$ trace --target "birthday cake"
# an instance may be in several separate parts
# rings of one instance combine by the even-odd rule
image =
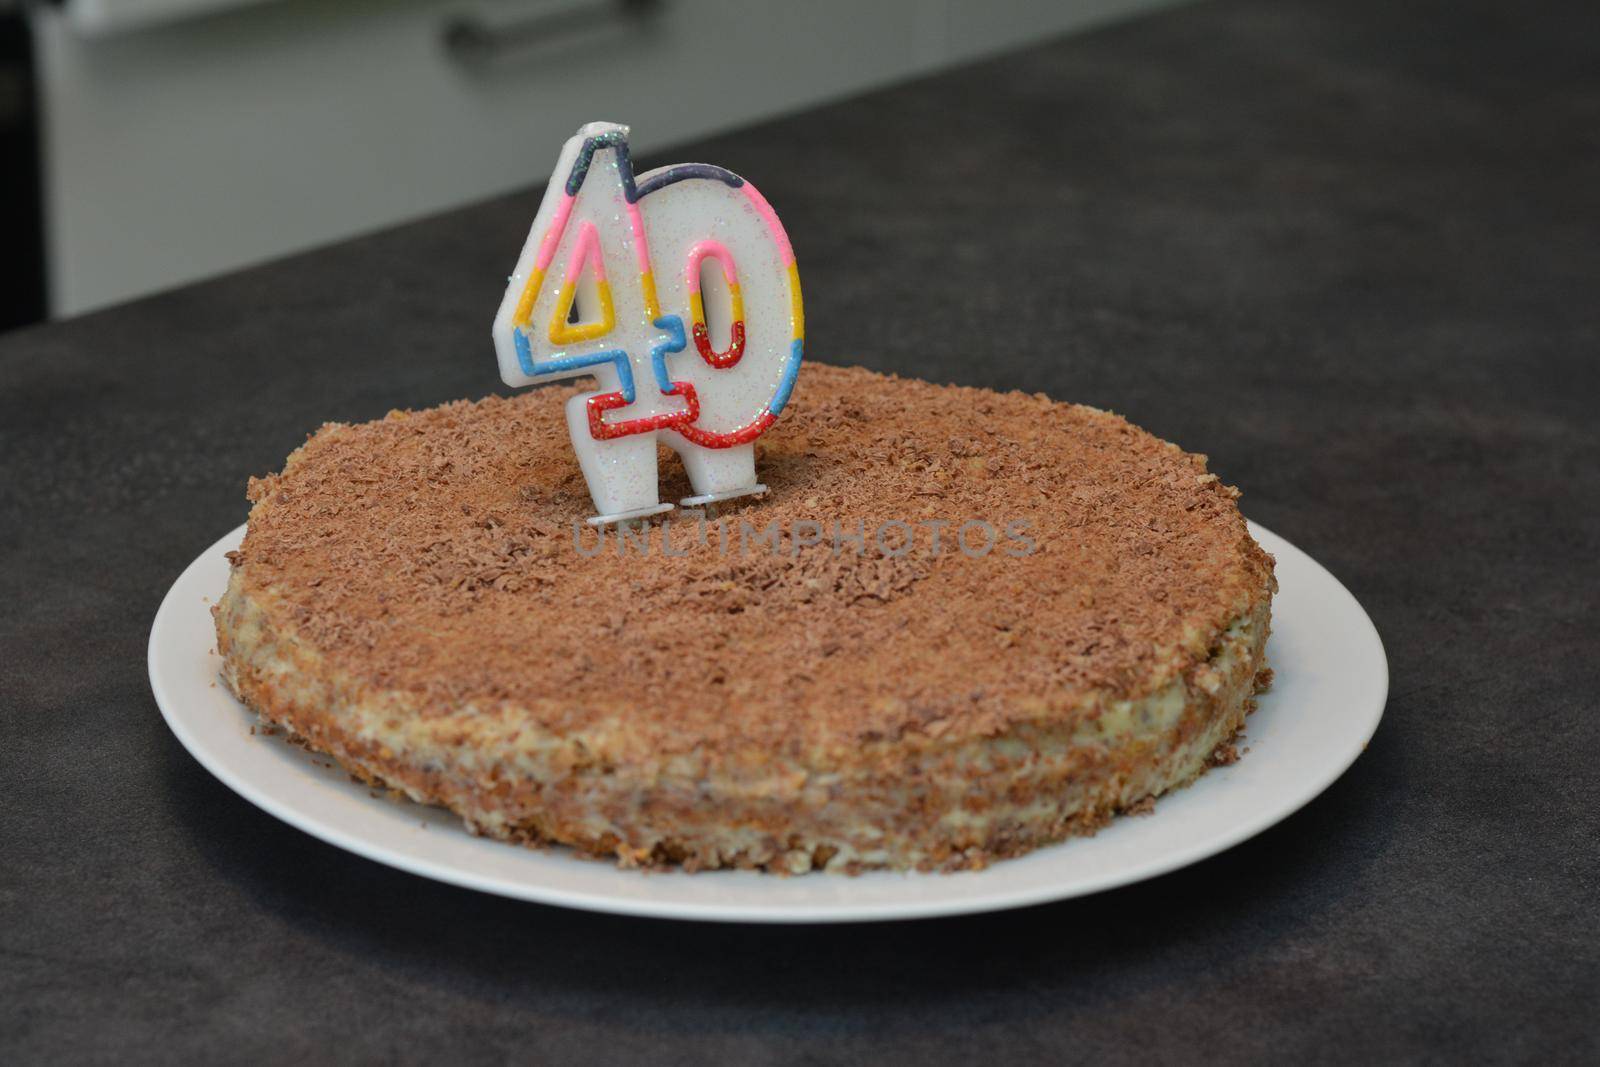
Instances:
[[[784,416],[754,443],[767,493],[616,526],[588,526],[589,494],[571,455],[559,387],[321,428],[275,475],[251,481],[249,527],[215,616],[225,681],[246,705],[367,781],[456,812],[473,832],[530,844],[556,843],[627,864],[782,871],[974,868],[1094,829],[1228,759],[1265,669],[1274,562],[1250,537],[1232,490],[1190,455],[1111,414],[1030,395],[951,387],[811,364]],[[688,474],[661,450],[663,496],[690,494]]]

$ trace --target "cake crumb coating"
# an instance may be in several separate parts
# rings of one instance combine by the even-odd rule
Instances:
[[[972,867],[1098,826],[1111,814],[1190,779],[1227,746],[1247,711],[1270,623],[1272,559],[1251,540],[1231,489],[1192,456],[1105,412],[1032,395],[953,387],[810,363],[789,412],[757,445],[768,496],[699,519],[683,513],[604,543],[580,523],[590,504],[567,441],[560,401],[577,390],[545,389],[319,429],[278,474],[250,482],[251,520],[217,616],[225,678],[247,704],[370,781],[458,811],[473,829],[514,840],[564,843],[632,863],[778,870]],[[663,450],[663,499],[689,494],[682,468]]]

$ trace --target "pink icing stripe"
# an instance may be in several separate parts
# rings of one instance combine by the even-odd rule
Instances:
[[[597,280],[602,282],[606,280],[603,257],[600,246],[597,229],[591,221],[585,221],[580,224],[576,245],[567,265],[565,279],[566,283],[574,283],[579,275],[584,264],[592,258]]]
[[[637,203],[628,203],[627,209],[634,238],[636,257],[640,275],[652,272],[642,216],[638,207]]]
[[[737,284],[733,257],[730,251],[721,243],[713,239],[707,239],[699,242],[692,247],[688,255],[686,268],[687,282],[691,293],[699,293],[701,286],[700,277],[702,261],[709,256],[718,260],[725,280],[731,288]]]
[[[565,195],[556,210],[554,218],[540,245],[534,268],[542,272],[547,270],[555,252],[565,228],[575,200],[575,196]]]
[[[796,259],[785,231],[774,210],[754,185],[746,181],[741,187],[768,227],[773,238],[779,247],[785,266],[792,265]]]

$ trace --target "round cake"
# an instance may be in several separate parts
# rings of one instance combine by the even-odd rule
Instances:
[[[364,779],[458,813],[471,831],[528,844],[558,843],[628,864],[782,871],[973,868],[1087,831],[1227,760],[1265,671],[1274,561],[1251,539],[1232,490],[1190,455],[1111,414],[1034,395],[958,388],[809,363],[789,413],[759,441],[759,468],[770,493],[715,513],[676,512],[645,526],[590,528],[586,486],[569,449],[562,401],[576,390],[545,389],[319,429],[277,475],[251,480],[249,529],[215,613],[224,678],[243,703]],[[681,468],[663,457],[663,497],[689,493]]]

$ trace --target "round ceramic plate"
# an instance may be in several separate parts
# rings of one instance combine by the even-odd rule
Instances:
[[[1150,878],[1216,854],[1280,821],[1321,793],[1360,755],[1380,721],[1387,694],[1387,663],[1376,629],[1354,597],[1319,564],[1284,540],[1252,523],[1252,533],[1277,560],[1278,592],[1268,653],[1277,680],[1247,724],[1242,761],[1209,771],[1193,785],[1160,799],[1152,816],[1118,818],[1094,837],[1074,839],[980,871],[943,874],[875,872],[856,877],[821,875],[785,878],[742,871],[643,873],[577,857],[565,849],[531,850],[468,835],[457,818],[444,811],[375,795],[322,757],[252,729],[258,720],[221,685],[210,606],[228,581],[226,552],[238,546],[245,528],[234,530],[193,562],[171,588],[155,618],[149,648],[149,673],[157,704],[177,738],[208,770],[251,803],[320,839],[381,863],[460,886],[542,903],[643,916],[742,922],[834,922],[903,919],[1006,909],[1087,894]]]

